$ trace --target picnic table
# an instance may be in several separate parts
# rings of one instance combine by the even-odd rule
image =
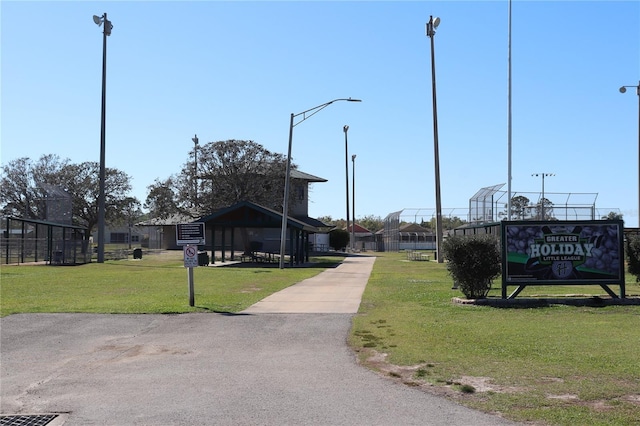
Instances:
[[[274,253],[270,252],[260,252],[262,253],[255,252],[246,254],[242,254],[240,257],[242,262],[248,261],[260,263],[271,263],[279,261],[279,254]]]
[[[417,261],[426,261],[430,260],[430,255],[427,253],[416,251],[408,251],[407,254],[407,258],[408,260]]]

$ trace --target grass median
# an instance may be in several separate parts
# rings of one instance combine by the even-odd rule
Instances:
[[[452,297],[463,297],[459,290],[454,291],[444,263],[407,261],[403,254],[385,253],[378,256],[350,336],[350,343],[356,350],[362,363],[398,381],[450,397],[465,405],[485,411],[500,413],[513,420],[554,425],[638,425],[640,417],[640,306],[581,307],[558,305],[541,308],[504,309],[452,303]],[[599,286],[545,287],[526,287],[520,296],[576,294],[607,296]],[[627,276],[627,294],[640,293],[640,286]],[[489,296],[500,296],[500,289],[495,287]]]
[[[161,255],[146,255],[140,260],[127,259],[75,266],[25,265],[3,265],[0,269],[0,316],[18,313],[50,312],[115,313],[161,313],[212,312],[239,312],[271,294],[317,274],[326,268],[338,264],[343,258],[326,256],[311,259],[313,263],[307,267],[299,267],[280,269],[275,264],[238,264],[221,267],[194,267],[195,307],[189,307],[187,269],[183,267],[182,251],[166,252]]]

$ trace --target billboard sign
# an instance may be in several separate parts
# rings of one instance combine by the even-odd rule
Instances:
[[[590,284],[601,285],[609,294],[613,294],[606,286],[610,284],[621,286],[621,297],[624,297],[624,250],[623,246],[624,234],[623,222],[616,220],[602,220],[598,221],[502,221],[501,229],[503,260],[502,265],[503,298],[506,294],[506,285],[520,285],[518,292],[527,285],[579,285]]]

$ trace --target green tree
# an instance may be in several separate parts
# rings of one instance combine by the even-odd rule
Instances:
[[[463,220],[458,217],[454,216],[455,217],[442,217],[442,226],[443,230],[450,230],[454,229],[463,225],[468,222]],[[428,222],[421,222],[421,226],[435,230],[436,228],[436,218],[434,217]]]
[[[138,222],[143,215],[140,201],[134,197],[126,197],[123,201],[123,207],[119,215],[112,223],[116,225],[125,225],[128,229],[128,239],[129,249],[131,249],[131,240],[132,230],[136,222]]]
[[[26,157],[15,160],[2,167],[2,175],[0,179],[0,196],[3,214],[31,219],[58,220],[58,216],[52,218],[50,207],[48,212],[47,199],[51,200],[52,190],[58,197],[62,196],[70,198],[71,224],[86,227],[89,236],[97,224],[99,187],[99,164],[95,162],[71,163],[69,159],[61,160],[57,155],[44,155],[35,163]],[[111,223],[121,217],[127,205],[125,201],[131,188],[129,176],[124,172],[111,168],[105,168],[105,222]]]
[[[528,197],[522,196],[516,196],[511,198],[511,214],[510,216],[512,220],[524,220],[528,211],[530,207],[530,201]],[[505,205],[505,208],[508,209],[508,205]]]
[[[72,196],[72,209],[74,224],[86,227],[89,236],[98,223],[99,174],[100,167],[98,162],[84,162],[79,164],[70,164],[62,170],[63,176],[60,183],[65,191]],[[131,191],[130,177],[125,173],[116,169],[106,167],[105,172],[105,223],[110,224],[116,223],[124,216],[129,204],[127,200],[132,198],[127,194]]]
[[[157,179],[150,187],[145,205],[156,212],[157,217],[165,217],[177,212],[195,217],[244,201],[250,201],[278,211],[282,210],[286,158],[283,154],[273,153],[254,141],[234,140],[210,142],[198,147],[197,171],[194,171],[193,150],[190,151],[190,159],[182,167],[180,172],[164,180]],[[291,185],[290,200],[292,209],[298,200],[294,195],[295,185]],[[196,203],[193,187],[194,178],[198,183],[198,195]]]
[[[623,220],[623,214],[621,213],[617,213],[612,211],[607,214],[607,215],[602,217],[602,219],[607,220]]]
[[[367,215],[357,220],[356,219],[356,223],[374,233],[384,228],[384,222],[380,216],[371,215]]]
[[[156,179],[153,184],[147,187],[148,194],[143,207],[148,210],[150,218],[166,219],[181,212],[176,203],[176,197],[174,193],[173,179],[170,177],[163,181]]]
[[[333,216],[328,215],[327,216],[323,216],[316,218],[319,220],[328,225],[333,225],[334,221],[332,217]]]
[[[540,200],[534,207],[535,214],[534,217],[535,220],[554,220],[553,213],[553,203],[546,198],[541,198]]]
[[[350,240],[350,234],[344,229],[333,229],[329,234],[329,245],[335,250],[344,250],[347,246]]]
[[[7,216],[22,217],[27,219],[42,220],[47,220],[46,202],[47,196],[46,185],[59,185],[62,170],[69,164],[69,160],[61,160],[57,155],[44,155],[35,163],[28,157],[19,158],[11,161],[2,167],[2,172],[0,180],[0,198],[2,205],[2,214]]]

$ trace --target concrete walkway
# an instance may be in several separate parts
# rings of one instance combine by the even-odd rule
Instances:
[[[352,256],[345,258],[343,262],[335,268],[328,269],[319,274],[271,295],[251,306],[241,313],[255,314],[272,313],[349,313],[354,314],[358,311],[362,295],[366,286],[376,258],[372,256]]]

